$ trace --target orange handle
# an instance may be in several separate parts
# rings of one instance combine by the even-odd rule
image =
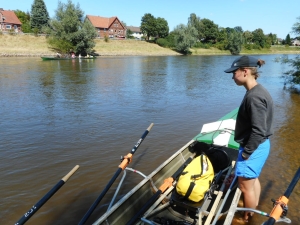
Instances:
[[[124,158],[120,165],[119,164],[119,169],[120,167],[123,171],[132,160],[133,155],[130,153],[129,153],[125,156],[124,157]]]
[[[276,204],[272,210],[270,214],[270,217],[274,218],[277,221],[280,217],[282,215],[283,209],[282,207],[287,205],[289,200],[288,199],[287,197],[283,196],[282,196],[276,201],[275,205]]]
[[[163,184],[159,187],[159,190],[163,191],[161,192],[163,193],[170,187],[174,184],[173,183],[174,179],[172,177],[168,177],[170,178],[165,179]]]

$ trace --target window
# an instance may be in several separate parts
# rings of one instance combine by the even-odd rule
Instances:
[[[6,25],[6,29],[11,29],[11,25]]]
[[[104,32],[106,32],[106,28],[104,28]]]
[[[14,25],[14,29],[17,30],[17,25]]]

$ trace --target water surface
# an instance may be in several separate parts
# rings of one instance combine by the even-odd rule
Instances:
[[[163,56],[161,57],[100,57],[95,60],[69,61],[43,61],[38,58],[1,58],[0,65],[0,181],[0,224],[13,224],[41,198],[66,174],[76,165],[80,165],[79,169],[70,179],[26,224],[65,224],[69,225],[78,223],[106,185],[117,169],[120,162],[120,156],[126,155],[133,147],[152,121],[154,126],[135,154],[131,166],[147,175],[197,134],[204,123],[212,122],[239,106],[245,92],[245,88],[236,86],[231,78],[232,74],[226,74],[222,71],[230,66],[236,56]],[[285,90],[281,76],[289,67],[274,62],[274,58],[282,55],[264,55],[259,57],[267,61],[263,68],[259,82],[269,90],[275,102],[275,134],[271,137],[272,145],[271,154],[261,175],[262,193],[259,209],[268,212],[272,209],[271,198],[278,198],[286,189],[300,163],[299,147],[300,143],[299,117],[300,96]],[[300,200],[300,188],[298,183],[290,198],[288,218],[292,219],[292,224],[300,224],[300,214],[298,204]],[[120,194],[123,195],[142,179],[136,174],[128,174]],[[98,218],[100,213],[107,205],[97,207],[87,224],[90,224]],[[101,203],[108,204],[116,185],[114,185]],[[259,224],[265,219],[257,214],[251,224]]]

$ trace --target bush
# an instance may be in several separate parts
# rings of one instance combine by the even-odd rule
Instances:
[[[220,50],[226,50],[226,48],[227,44],[222,42],[219,42],[215,44],[214,47]]]
[[[35,27],[35,28],[32,29],[33,32],[36,37],[38,37],[39,29]]]
[[[169,48],[170,47],[170,43],[168,42],[169,41],[163,38],[158,38],[156,41],[156,43],[160,46],[165,48]]]
[[[192,47],[199,48],[208,49],[212,47],[212,44],[210,43],[202,43],[200,40],[199,42],[195,42],[197,43]]]
[[[10,36],[11,35],[15,35],[15,31],[12,27],[9,31]]]
[[[252,49],[256,49],[261,50],[262,49],[260,45],[258,44],[253,44],[252,47]]]
[[[106,34],[104,37],[104,41],[108,43],[109,42],[109,38]]]
[[[253,49],[253,45],[251,44],[244,44],[244,46],[243,47],[248,50],[252,50]]]

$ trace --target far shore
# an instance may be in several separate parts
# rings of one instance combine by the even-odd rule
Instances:
[[[144,41],[130,40],[110,40],[106,42],[102,39],[95,39],[96,45],[94,49],[99,56],[174,56],[180,56],[181,54],[170,49],[161,47],[155,44]],[[11,35],[0,35],[0,57],[30,57],[53,56],[57,55],[49,47],[47,43],[46,38],[42,36],[38,37],[26,35],[13,36]],[[259,50],[250,50],[246,51],[244,50],[239,54],[300,54],[300,48],[298,47],[273,46],[269,49]],[[230,51],[222,51],[215,48],[205,49],[196,49],[191,49],[193,55],[230,55]]]

